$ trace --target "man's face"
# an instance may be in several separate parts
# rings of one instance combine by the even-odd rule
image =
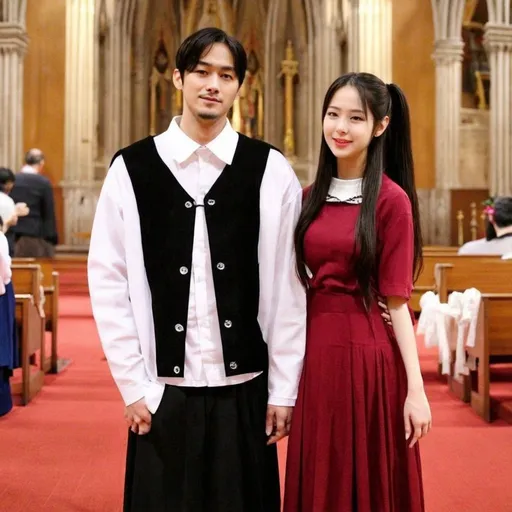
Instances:
[[[227,46],[222,43],[215,43],[202,55],[195,69],[190,72],[186,72],[183,80],[177,68],[174,72],[173,78],[175,86],[183,91],[183,113],[189,112],[196,118],[200,120],[216,120],[226,116],[236,97],[239,87],[239,80],[235,73],[233,56]]]

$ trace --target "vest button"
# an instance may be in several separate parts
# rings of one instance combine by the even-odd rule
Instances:
[[[226,320],[224,323],[224,326],[227,328],[231,328],[232,326],[232,322],[230,320]]]
[[[175,326],[175,330],[178,332],[183,332],[184,330],[184,329],[183,325],[179,324],[176,324]]]
[[[229,367],[230,365],[230,369],[235,370],[236,370],[238,366],[236,362],[235,361],[231,361]]]
[[[225,264],[221,262],[220,261],[217,265],[217,269],[222,271],[223,270],[225,269]]]
[[[179,374],[180,372],[180,368],[179,366],[175,366],[173,370],[175,374]]]
[[[215,200],[213,199],[209,199],[207,202],[208,205],[211,206],[215,205]]]
[[[180,269],[180,273],[183,275],[189,274],[188,273],[188,268],[184,266],[183,265]]]
[[[192,208],[193,205],[192,202],[188,201],[186,202],[185,203],[185,207],[189,209]]]

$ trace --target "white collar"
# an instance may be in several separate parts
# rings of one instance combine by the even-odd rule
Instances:
[[[331,182],[326,200],[328,202],[347,202],[351,204],[357,204],[361,203],[362,197],[362,178],[348,180],[332,177]]]
[[[159,136],[162,138],[163,146],[177,163],[181,164],[186,160],[202,146],[192,139],[181,130],[179,123],[181,120],[181,116],[177,116],[172,119],[168,130]],[[238,142],[238,134],[231,126],[230,122],[226,118],[226,123],[223,129],[217,137],[208,143],[205,147],[209,149],[216,157],[226,164],[231,164],[233,160],[234,155]]]
[[[38,174],[38,171],[31,166],[29,165],[25,165],[21,168],[20,172],[30,174]]]

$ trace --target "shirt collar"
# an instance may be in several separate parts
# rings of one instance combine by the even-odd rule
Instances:
[[[33,174],[38,174],[38,171],[33,168],[33,167],[29,165],[25,165],[21,168],[20,172],[24,173]]]
[[[186,135],[179,126],[181,116],[173,118],[171,123],[166,133],[167,145],[175,161],[181,164],[186,160],[202,146]],[[226,118],[226,123],[222,131],[216,138],[209,142],[206,146],[216,157],[226,164],[231,165],[238,141],[238,134],[231,126],[230,122]]]

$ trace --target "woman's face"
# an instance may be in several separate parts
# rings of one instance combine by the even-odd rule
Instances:
[[[369,109],[365,112],[358,90],[352,86],[348,85],[339,89],[333,96],[325,115],[323,122],[323,132],[327,144],[336,158],[350,160],[357,159],[366,152],[373,137],[381,135],[387,126],[388,118],[376,123]]]

